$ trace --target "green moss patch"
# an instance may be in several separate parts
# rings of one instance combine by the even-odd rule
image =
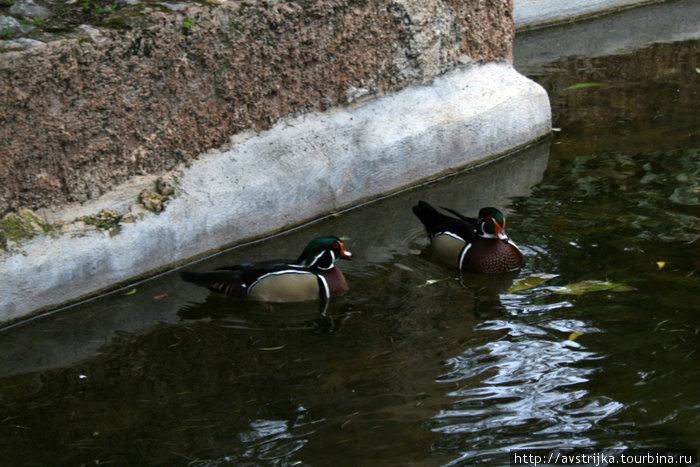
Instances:
[[[168,201],[174,197],[175,191],[172,185],[166,181],[158,179],[155,186],[155,191],[145,189],[140,193],[138,201],[146,210],[156,213],[163,212]]]
[[[42,222],[31,210],[24,209],[16,213],[9,213],[0,220],[0,247],[7,250],[11,243],[20,243],[24,240],[27,240],[41,234],[46,234],[50,231],[50,227]]]
[[[120,232],[120,228],[119,224],[123,216],[109,209],[105,209],[94,215],[80,217],[75,220],[81,221],[88,225],[91,225],[100,229],[109,231],[110,235],[115,235]]]

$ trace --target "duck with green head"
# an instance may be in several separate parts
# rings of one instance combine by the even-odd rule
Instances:
[[[463,271],[482,273],[500,273],[519,269],[524,257],[519,249],[506,233],[506,219],[502,212],[492,207],[485,207],[480,210],[477,218],[467,217],[451,209],[442,208],[457,217],[443,214],[426,202],[420,201],[412,210],[426,228],[434,254],[441,262],[458,268]]]
[[[253,264],[248,263],[227,267],[211,272],[200,273],[187,271],[180,272],[183,280],[203,286],[212,291],[236,298],[245,298],[269,302],[293,302],[329,298],[344,294],[348,288],[346,280],[342,273],[334,264],[339,259],[352,259],[352,254],[346,250],[343,242],[335,236],[324,236],[312,240],[306,247],[296,261],[270,261]]]

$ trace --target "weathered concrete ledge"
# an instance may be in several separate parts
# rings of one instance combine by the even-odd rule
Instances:
[[[585,19],[610,13],[646,4],[658,3],[664,0],[577,0],[564,2],[557,0],[515,0],[513,13],[516,29],[520,31],[550,26],[557,24]]]
[[[418,182],[489,159],[530,143],[551,131],[551,115],[548,97],[541,87],[516,72],[509,64],[467,65],[437,78],[429,85],[414,86],[363,104],[285,119],[264,132],[239,134],[226,151],[212,151],[176,173],[176,196],[160,214],[147,213],[136,222],[121,225],[121,230],[116,236],[102,231],[88,231],[80,235],[40,236],[15,247],[14,253],[0,256],[0,321],[8,322],[39,310],[66,303],[134,278],[152,273],[225,246],[270,234]]]
[[[695,0],[675,0],[671,2],[650,4],[639,8],[628,9],[615,15],[607,15],[592,21],[584,21],[559,27],[544,28],[524,34],[519,34],[515,40],[516,53],[514,60],[515,68],[524,73],[539,73],[554,62],[564,56],[600,57],[628,53],[648,46],[655,43],[667,43],[697,39],[700,35],[700,8]],[[603,36],[606,40],[594,40]]]

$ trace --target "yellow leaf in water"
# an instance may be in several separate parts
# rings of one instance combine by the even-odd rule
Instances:
[[[507,291],[507,293],[513,293],[518,292],[532,288],[537,286],[542,283],[551,279],[558,276],[555,274],[551,274],[543,273],[541,274],[534,274],[529,276],[525,278],[520,279],[513,284]]]
[[[574,332],[569,335],[568,340],[573,341],[577,339],[577,338],[585,333],[581,332]]]
[[[420,288],[428,286],[442,281],[447,280],[447,278],[442,278],[444,279],[430,279],[426,280],[424,284],[417,286]]]
[[[129,296],[134,294],[137,293],[137,289],[135,288],[134,288],[129,291],[123,294],[126,296]]]
[[[658,261],[656,263],[659,269],[663,269],[665,267],[666,263],[665,261]]]
[[[623,284],[608,282],[610,281],[588,280],[566,285],[557,289],[554,293],[568,295],[580,295],[586,293],[601,291],[624,292],[636,290],[635,288]]]

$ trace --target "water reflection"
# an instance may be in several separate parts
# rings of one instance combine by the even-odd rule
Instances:
[[[628,9],[617,14],[604,16],[593,21],[583,21],[559,27],[542,29],[525,34],[517,34],[514,46],[515,50],[514,59],[516,68],[529,76],[559,68],[557,61],[563,57],[589,57],[619,56],[638,50],[647,48],[656,43],[670,43],[697,39],[699,32],[697,25],[700,21],[700,13],[695,0],[676,0],[662,5],[652,3],[642,7]]]
[[[445,435],[437,449],[464,452],[454,463],[467,462],[502,462],[504,453],[512,449],[533,448],[589,447],[595,443],[585,434],[603,420],[614,415],[625,405],[606,396],[591,394],[585,385],[592,374],[598,371],[598,360],[604,358],[568,337],[574,332],[587,334],[602,332],[584,321],[568,319],[546,321],[540,325],[512,320],[488,320],[475,327],[481,330],[503,333],[502,338],[468,350],[448,361],[451,370],[437,379],[442,384],[459,387],[447,393],[456,400],[432,419],[429,425],[431,429]],[[514,308],[507,306],[515,317],[521,312],[521,307]],[[539,312],[549,311],[558,307],[547,307]]]
[[[686,52],[697,58],[697,49],[692,41],[670,56],[659,52],[674,47],[665,45],[617,60],[567,59],[545,68],[532,64],[549,90],[555,112],[555,125],[564,127],[555,139],[550,167],[531,197],[516,199],[512,218],[529,258],[521,274],[554,273],[552,281],[520,293],[499,295],[503,313],[474,326],[476,330],[497,332],[499,337],[446,360],[451,369],[437,378],[453,401],[432,418],[426,426],[442,435],[434,450],[459,454],[450,464],[504,462],[503,453],[511,449],[576,447],[617,448],[660,445],[679,447],[698,443],[697,435],[681,425],[700,421],[696,346],[700,344],[695,296],[700,292],[698,277],[700,270],[700,157],[698,153],[698,118],[692,103],[698,88],[686,84],[698,78],[680,65]],[[627,296],[603,293],[564,297],[554,294],[557,285],[593,278],[622,280],[639,288]],[[652,70],[630,70],[617,87],[573,95],[564,88],[576,82],[614,82],[621,77],[600,72],[640,58],[653,57],[656,66],[668,70],[663,78]],[[648,106],[619,118],[619,109],[630,110],[631,94]],[[593,120],[612,129],[609,133],[589,123]],[[652,86],[657,99],[648,100]]]
[[[312,431],[315,424],[323,422],[322,420],[312,421],[307,421],[307,412],[304,407],[298,406],[295,411],[297,416],[292,420],[282,420],[256,419],[250,423],[250,429],[239,434],[238,438],[246,447],[243,453],[236,456],[227,456],[223,460],[229,462],[235,461],[240,462],[278,461],[282,459],[288,459],[297,451],[305,446],[308,442],[307,436]]]
[[[321,332],[333,332],[337,327],[341,326],[346,316],[342,314],[335,315],[346,301],[342,298],[335,300],[324,300],[296,303],[266,303],[242,300],[238,300],[212,293],[203,302],[191,302],[184,305],[177,313],[180,318],[186,321],[195,320],[210,320],[219,326],[235,329],[260,331],[268,327],[272,327],[290,331],[309,330],[315,330]]]

